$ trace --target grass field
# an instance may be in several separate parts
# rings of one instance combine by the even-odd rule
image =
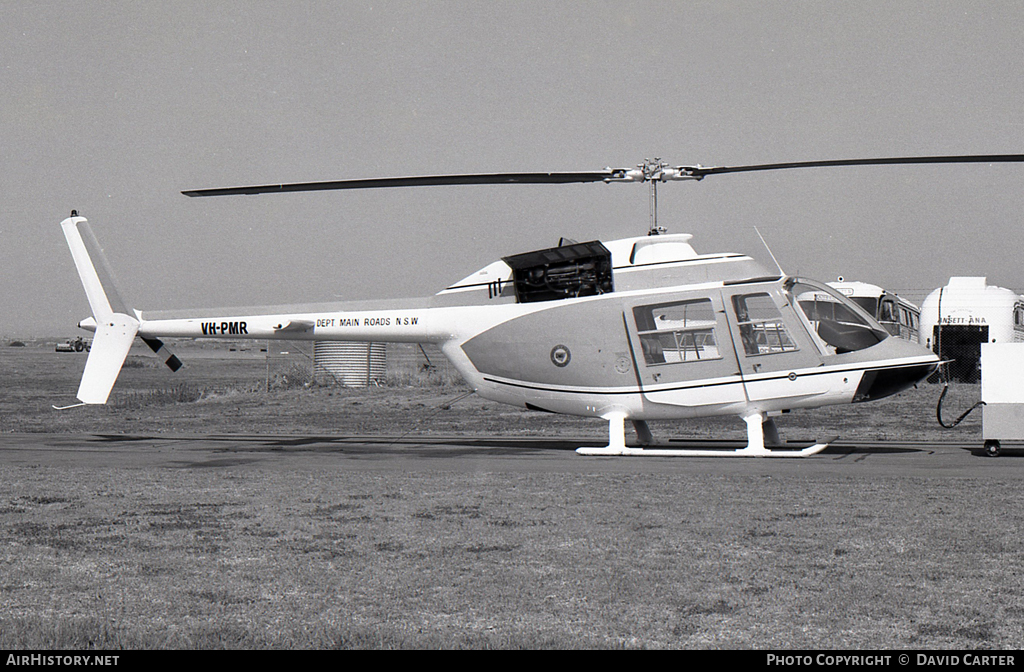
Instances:
[[[660,469],[603,469],[582,458],[578,470],[420,469],[334,468],[326,458],[275,469],[273,461],[230,460],[218,467],[55,466],[0,462],[0,648],[775,648],[856,649],[901,648],[1016,649],[1024,639],[1024,573],[1020,568],[1024,516],[1013,458],[993,477],[871,475],[845,469],[808,471],[799,461],[779,467],[722,470],[702,460]],[[49,405],[72,398],[85,357],[31,347],[2,349],[0,419],[4,432],[382,434],[604,437],[604,423],[522,411],[470,397],[445,406],[467,390],[441,372],[420,375],[415,355],[402,351],[393,359],[399,374],[389,386],[356,390],[304,384],[302,356],[244,352],[194,353],[176,376],[141,359],[125,368],[109,406],[56,412]],[[870,440],[981,439],[977,412],[952,431],[934,421],[939,388],[923,386],[887,401],[787,416],[779,422],[785,437],[833,434]],[[736,420],[652,424],[655,434],[696,437],[744,436]],[[977,400],[978,386],[954,386],[943,417],[950,420]]]

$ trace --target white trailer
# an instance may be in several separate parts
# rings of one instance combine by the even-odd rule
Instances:
[[[1024,298],[1009,289],[987,284],[986,277],[951,277],[947,285],[931,292],[921,305],[920,343],[931,349],[943,360],[949,360],[948,376],[951,381],[978,382],[981,377],[981,343],[1024,343]]]

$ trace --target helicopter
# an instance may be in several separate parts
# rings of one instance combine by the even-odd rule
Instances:
[[[870,401],[899,393],[931,375],[941,363],[936,354],[918,344],[896,338],[853,301],[826,284],[770,269],[742,253],[697,253],[690,233],[671,234],[657,224],[657,184],[672,181],[699,181],[710,175],[797,168],[944,163],[1024,162],[1024,154],[849,159],[731,166],[671,165],[656,158],[628,168],[575,172],[486,173],[413,176],[186,190],[185,196],[202,197],[327,190],[487,184],[649,183],[651,192],[651,225],[647,235],[607,241],[560,241],[557,246],[505,256],[427,298],[268,307],[235,311],[215,310],[140,311],[129,308],[114,288],[113,274],[86,219],[75,212],[61,224],[93,314],[78,324],[95,335],[74,406],[105,403],[137,335],[174,371],[182,365],[161,338],[209,338],[434,343],[481,398],[533,410],[598,418],[608,423],[608,445],[578,447],[577,454],[602,456],[809,457],[827,448],[827,440],[793,449],[780,440],[774,417],[792,410]],[[747,445],[737,449],[678,449],[658,447],[647,421],[687,419],[710,416],[736,416],[746,423]],[[628,418],[637,434],[635,445],[626,445],[625,422]]]

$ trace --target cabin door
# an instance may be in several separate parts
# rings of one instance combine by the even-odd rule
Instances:
[[[780,291],[777,284],[765,286],[747,285],[725,288],[722,298],[739,367],[748,400],[753,403],[766,400],[771,405],[785,405],[785,399],[814,397],[829,391],[828,376],[816,375],[815,370],[821,363],[820,353],[811,338],[804,323],[797,315],[786,294]]]
[[[626,306],[624,313],[637,371],[637,381],[645,398],[653,402],[697,408],[732,404],[745,401],[739,367],[721,294],[717,290],[709,294],[705,292],[691,292],[644,298],[643,302]]]

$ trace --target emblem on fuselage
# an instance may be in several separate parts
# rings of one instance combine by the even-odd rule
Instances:
[[[571,359],[571,353],[567,346],[560,344],[551,349],[550,358],[553,364],[558,367],[564,367],[568,365]]]

